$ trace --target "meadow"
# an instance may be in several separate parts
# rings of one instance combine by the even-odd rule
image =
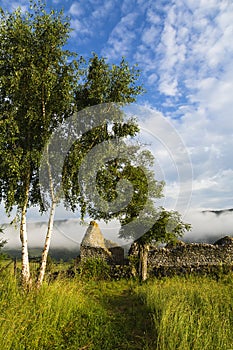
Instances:
[[[19,286],[18,280],[11,274],[4,272],[0,274],[0,350],[52,350],[56,349],[83,350],[89,349],[98,350],[132,349],[171,350],[177,349],[182,350],[214,350],[218,349],[225,350],[233,349],[233,275],[223,276],[217,281],[209,277],[178,277],[158,279],[151,279],[142,284],[135,280],[122,279],[115,281],[108,279],[101,279],[100,275],[83,278],[78,275],[73,278],[62,277],[49,282],[45,282],[40,290],[32,290],[27,293],[23,292]]]

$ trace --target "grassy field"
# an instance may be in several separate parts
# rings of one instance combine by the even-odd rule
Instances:
[[[233,349],[233,278],[229,275],[216,281],[206,277],[174,278],[158,280],[151,280],[141,286],[137,281],[129,280],[110,281],[102,280],[95,280],[83,281],[79,278],[70,279],[66,278],[56,280],[50,283],[45,283],[40,291],[22,292],[13,276],[1,273],[0,278],[0,349],[5,350],[44,350],[60,350],[64,349],[75,350],[92,349],[96,350],[153,349],[208,350],[215,349],[228,350]]]

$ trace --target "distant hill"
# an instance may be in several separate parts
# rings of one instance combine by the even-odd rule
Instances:
[[[64,261],[69,261],[75,258],[79,255],[79,250],[72,250],[60,248],[50,248],[49,255],[51,258],[57,261],[63,260]],[[19,249],[3,249],[4,253],[8,254],[10,257],[20,259],[21,257],[21,250]],[[29,249],[29,256],[32,257],[40,257],[43,249],[39,248],[36,247],[34,248]]]
[[[228,213],[233,213],[233,208],[228,208],[230,209],[224,209],[208,210],[203,210],[202,213],[213,213],[217,215],[220,215]]]

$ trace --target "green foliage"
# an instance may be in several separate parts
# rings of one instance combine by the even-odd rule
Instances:
[[[117,158],[118,166],[115,161],[105,163],[99,170],[95,180],[95,174],[88,174],[93,177],[93,182],[97,181],[98,194],[95,199],[92,192],[88,193],[88,184],[84,184],[80,188],[79,175],[79,171],[83,161],[89,152],[95,148],[95,153],[93,156],[93,161],[98,157],[101,163],[106,157],[105,150],[97,151],[96,146],[106,143],[110,149],[111,141],[116,141],[135,136],[140,131],[136,121],[127,117],[119,107],[120,106],[136,101],[136,96],[143,92],[142,87],[137,82],[139,75],[139,70],[135,67],[130,68],[124,58],[119,65],[109,65],[104,58],[99,58],[95,53],[83,71],[83,78],[76,91],[76,106],[78,111],[82,110],[82,113],[78,115],[79,128],[87,126],[89,122],[91,127],[88,132],[84,133],[72,147],[67,157],[63,170],[63,189],[65,196],[65,205],[73,210],[80,208],[82,217],[88,215],[95,219],[103,219],[107,221],[121,214],[114,215],[110,209],[106,207],[106,201],[110,202],[110,206],[114,199],[121,194],[113,191],[120,179],[126,178],[130,181],[133,176],[137,177],[137,181],[146,186],[146,182],[141,180],[141,174],[142,170],[125,163],[125,159],[121,159]],[[146,156],[144,151],[140,150],[139,145],[131,147],[124,142],[124,147],[131,156],[132,163],[139,155],[146,163],[149,158],[151,163],[151,154]],[[90,121],[95,118],[91,115],[99,112],[107,117],[102,124],[95,127],[92,126]],[[97,209],[100,195],[105,201],[105,207]],[[104,106],[99,110],[87,109],[85,114],[83,111],[84,108],[99,105]],[[138,187],[134,189],[134,194],[136,194]],[[86,173],[93,170],[87,168]],[[65,138],[68,132],[64,132]],[[130,206],[133,207],[133,201]]]
[[[149,229],[145,234],[141,235],[141,226],[137,223],[134,225],[133,223],[129,228],[123,226],[120,231],[120,237],[125,238],[130,237],[134,238],[139,245],[163,243],[170,242],[174,242],[183,235],[185,231],[191,230],[191,225],[183,222],[181,216],[178,212],[174,211],[168,211],[163,208],[156,209],[152,207],[148,210],[147,214],[140,218],[141,225],[148,225]]]
[[[83,72],[83,82],[78,87],[76,91],[76,102],[78,110],[81,110],[87,107],[112,102],[125,105],[130,103],[135,102],[137,94],[138,95],[144,92],[143,88],[137,84],[140,73],[136,66],[130,67],[123,57],[119,65],[111,65],[107,63],[105,58],[100,58],[94,53],[93,57],[89,59],[87,67]]]
[[[110,266],[104,259],[95,257],[96,258],[86,258],[82,260],[78,266],[77,271],[78,274],[82,279],[87,280],[102,280],[109,279],[110,277]]]
[[[20,210],[30,198],[31,204],[42,204],[38,184],[38,171],[42,151],[53,129],[67,117],[73,113],[74,92],[72,95],[78,76],[78,62],[74,60],[69,63],[72,53],[62,48],[66,42],[70,32],[70,26],[68,21],[61,12],[52,11],[46,14],[45,4],[40,2],[33,3],[29,12],[22,13],[19,9],[12,13],[8,13],[1,10],[0,18],[1,22],[0,33],[1,38],[0,49],[0,131],[1,135],[0,142],[0,196],[4,201],[7,212],[11,211],[13,205],[17,205]]]
[[[114,143],[103,144],[104,149],[95,149],[94,153],[90,157],[89,161],[85,170],[85,177],[92,179],[92,186],[96,187],[96,191],[92,190],[88,181],[84,182],[80,185],[79,174],[79,168],[82,164],[83,160],[90,149],[101,144],[103,140],[107,142],[115,139],[120,135],[117,135],[119,126],[115,124],[112,129],[108,130],[103,138],[103,130],[93,130],[85,134],[80,141],[75,144],[68,157],[65,164],[63,176],[63,180],[66,205],[74,210],[80,206],[83,218],[87,214],[95,220],[103,219],[106,221],[117,218],[124,224],[133,220],[148,203],[153,207],[152,199],[156,199],[162,196],[163,182],[155,181],[154,174],[151,168],[152,159],[152,155],[137,144],[130,145],[122,141],[119,147],[119,157],[105,160],[108,154],[114,154]],[[95,164],[98,157],[98,170],[96,173],[90,164]],[[118,186],[121,181],[128,181],[129,187]],[[123,155],[120,157],[121,149]],[[127,194],[129,192],[132,200]],[[125,136],[124,131],[121,136]],[[127,157],[123,156],[127,153]]]

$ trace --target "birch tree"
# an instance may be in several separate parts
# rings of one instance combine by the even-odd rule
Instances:
[[[63,48],[69,36],[70,30],[70,23],[64,16],[62,12],[51,11],[47,14],[44,3],[32,3],[30,10],[24,14],[19,9],[11,13],[0,11],[0,103],[0,130],[1,134],[0,143],[0,192],[1,198],[4,202],[7,213],[11,213],[12,209],[16,206],[20,224],[20,237],[22,245],[22,282],[24,286],[28,286],[30,281],[30,274],[28,254],[28,242],[26,222],[27,209],[31,205],[40,205],[41,212],[46,209],[42,200],[39,188],[38,173],[42,151],[47,143],[52,132],[56,126],[73,113],[74,89],[77,84],[79,72],[77,60],[72,59],[73,54]],[[47,240],[46,244],[48,249],[49,242]],[[50,225],[48,230],[52,230]]]
[[[56,169],[58,163],[63,161],[59,156],[59,149],[62,150],[63,144],[66,146],[69,135],[69,127],[67,128],[61,124],[59,128],[63,136],[59,135],[55,155],[52,160],[48,158],[54,153],[49,151],[49,144],[45,153],[47,153],[47,171],[46,176],[48,179],[45,191],[49,193],[51,205],[50,206],[50,215],[45,244],[42,256],[42,262],[36,287],[40,287],[44,278],[49,245],[50,243],[54,217],[57,201],[60,195],[56,188],[62,189],[65,196],[61,199],[65,202],[67,209],[73,209],[78,208],[81,212],[82,218],[87,212],[87,202],[79,191],[77,178],[78,176],[79,168],[86,153],[95,146],[116,136],[121,137],[134,136],[139,130],[137,123],[127,123],[123,113],[120,118],[117,118],[118,122],[115,126],[114,136],[109,130],[108,120],[104,121],[103,125],[97,127],[84,134],[77,133],[75,142],[71,149],[67,154],[68,162],[64,162],[63,169],[62,178],[58,176]],[[112,113],[116,112],[118,117],[120,112],[117,106],[125,105],[136,101],[137,95],[143,93],[143,89],[137,82],[139,75],[139,71],[136,66],[130,67],[123,57],[119,65],[115,64],[111,65],[107,63],[105,59],[94,54],[87,63],[82,60],[82,78],[75,88],[74,107],[76,112],[82,112],[92,106],[103,112],[106,106],[113,104]],[[84,113],[78,113],[76,118],[71,118],[71,128],[73,129],[75,123],[79,125],[85,124],[87,115]],[[74,124],[73,119],[76,119]]]

